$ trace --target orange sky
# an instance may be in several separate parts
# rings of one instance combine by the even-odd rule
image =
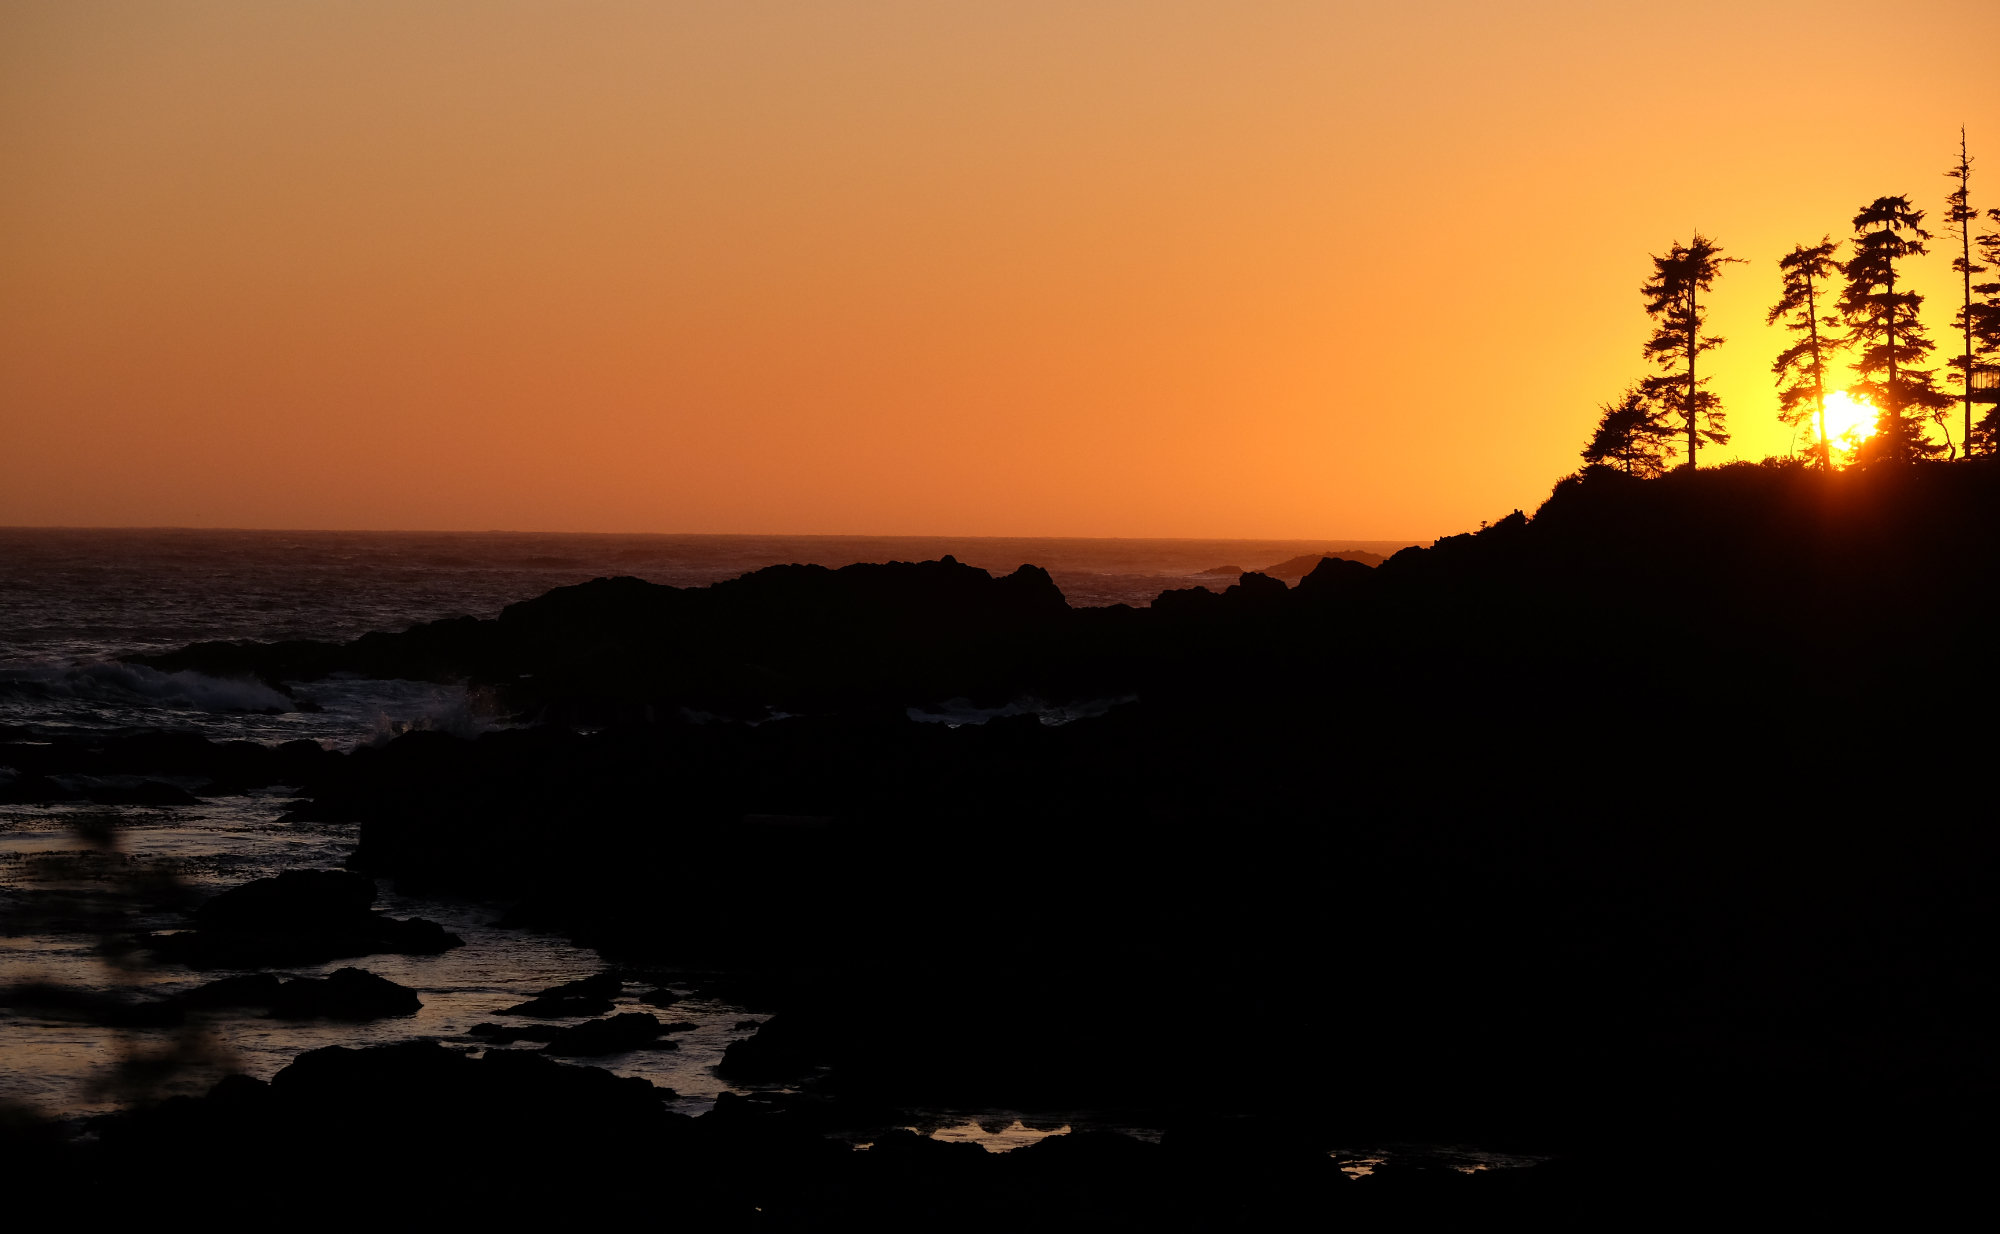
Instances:
[[[1699,227],[1739,257],[1714,297],[1718,380],[1742,456],[1785,450],[1767,368],[1781,341],[1762,325],[1782,251],[1847,225],[1868,198],[1906,192],[1937,216],[1961,122],[1971,130],[1975,204],[2000,205],[2000,4],[1118,2],[341,0],[337,3],[0,0],[0,524],[1082,535],[1431,538],[1536,502],[1570,469],[1601,404],[1640,374],[1646,258]],[[1938,242],[1914,273],[1942,349],[1955,283]]]

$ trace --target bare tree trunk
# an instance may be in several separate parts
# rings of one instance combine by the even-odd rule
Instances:
[[[1688,369],[1685,407],[1687,418],[1688,448],[1688,465],[1690,470],[1696,469],[1697,430],[1696,426],[1697,408],[1696,362],[1698,350],[1697,290],[1691,278],[1687,291],[1688,315],[1687,365]],[[1700,238],[1698,234],[1695,241],[1699,244]]]
[[[1888,266],[1884,307],[1885,333],[1887,344],[1888,370],[1887,396],[1889,424],[1898,436],[1892,446],[1898,453],[1898,461],[1907,461],[1911,443],[1907,440],[1910,435],[1901,401],[1896,352],[1895,268],[1892,259]]]
[[[1964,351],[1963,386],[1963,435],[1966,457],[1971,458],[1973,454],[1972,421],[1972,383],[1973,377],[1971,260],[1970,255],[1970,217],[1960,217],[1957,221],[1961,231],[1962,246]],[[1969,159],[1967,154],[1965,132],[1961,127],[1961,162],[1958,169],[1961,197],[1956,213],[1967,216],[1971,214],[1969,191]]]
[[[1807,319],[1813,367],[1818,430],[1818,452],[1822,471],[1830,471],[1830,446],[1827,440],[1825,414],[1825,395],[1823,383],[1823,365],[1817,328],[1816,288],[1811,274],[1808,270],[1805,274],[1808,314]]]

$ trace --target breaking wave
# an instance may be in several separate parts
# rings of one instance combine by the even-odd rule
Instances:
[[[373,731],[361,744],[380,746],[408,732],[440,732],[468,739],[505,724],[498,704],[488,691],[456,686],[418,685],[414,683],[393,683],[408,686],[391,696],[386,683],[369,683],[375,689]]]
[[[143,666],[109,662],[64,667],[48,666],[0,669],[0,696],[58,701],[67,700],[104,705],[137,705],[217,713],[277,714],[299,710],[297,702],[282,692],[257,680],[220,678],[188,670],[166,673]]]

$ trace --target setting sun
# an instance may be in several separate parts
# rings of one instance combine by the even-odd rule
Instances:
[[[1832,447],[1840,453],[1849,454],[1876,431],[1877,409],[1865,399],[1856,397],[1847,391],[1832,391],[1825,396],[1825,426]]]

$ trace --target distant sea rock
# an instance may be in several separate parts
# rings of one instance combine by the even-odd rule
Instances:
[[[1387,559],[1381,555],[1361,550],[1350,549],[1300,555],[1264,568],[1259,573],[1291,583],[1295,583],[1318,567],[1321,561],[1328,559],[1355,562],[1372,568],[1383,563]]]

